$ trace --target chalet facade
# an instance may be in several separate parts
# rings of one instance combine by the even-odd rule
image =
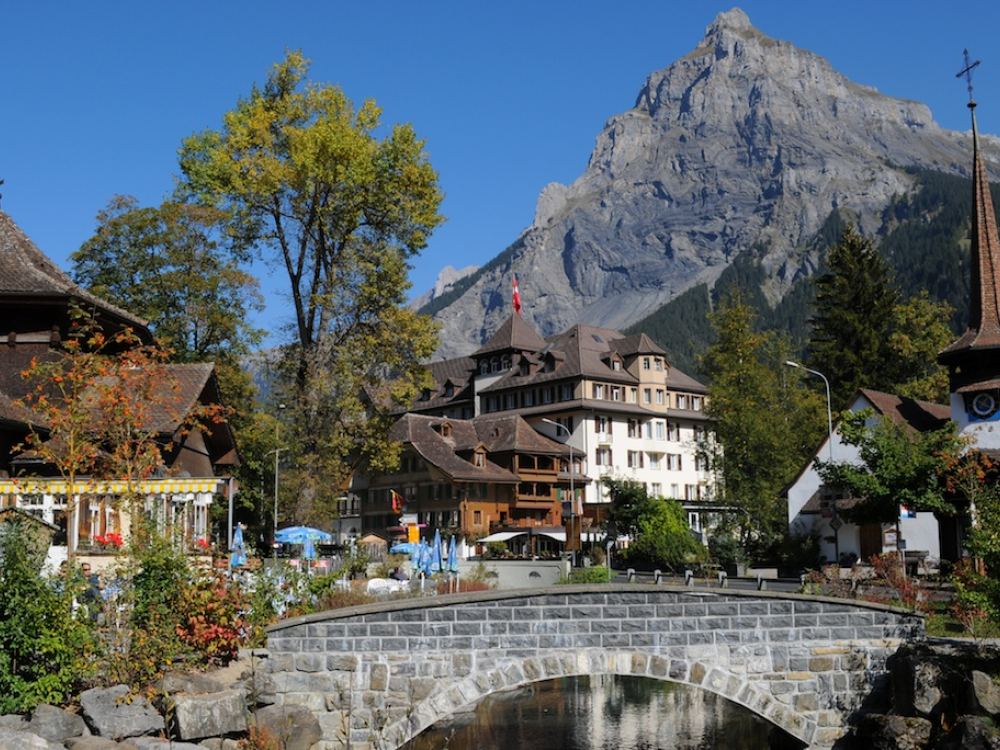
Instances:
[[[225,421],[202,429],[185,429],[186,417],[199,406],[222,404],[213,364],[167,364],[156,402],[150,406],[146,431],[156,436],[164,463],[153,477],[132,484],[123,477],[81,476],[70,497],[67,482],[54,465],[45,464],[33,451],[16,449],[30,433],[46,437],[48,427],[42,417],[25,406],[22,400],[32,386],[22,375],[33,360],[51,360],[64,356],[60,345],[70,335],[71,311],[74,306],[88,312],[107,335],[129,328],[142,344],[154,340],[145,321],[81,289],[32,243],[8,215],[0,211],[0,329],[5,340],[0,344],[0,507],[17,507],[58,528],[52,563],[67,555],[107,551],[109,536],[127,536],[130,522],[119,501],[125,492],[139,490],[144,512],[162,528],[171,527],[190,543],[210,540],[209,508],[221,498],[233,495],[234,484],[227,474],[240,461],[233,436]]]
[[[628,336],[610,329],[578,325],[546,340],[517,314],[512,314],[485,345],[471,355],[428,364],[435,385],[424,391],[396,426],[413,464],[405,457],[401,475],[368,477],[355,486],[363,498],[364,529],[386,528],[397,521],[387,497],[388,490],[417,492],[417,508],[432,507],[429,525],[459,529],[473,537],[502,528],[561,527],[568,517],[583,519],[583,528],[599,521],[610,499],[600,481],[606,476],[640,481],[651,494],[679,499],[688,507],[690,524],[697,531],[714,508],[712,477],[698,452],[699,443],[708,438],[707,388],[669,364],[665,351],[644,334]],[[424,435],[426,444],[443,439],[441,428],[450,431],[454,476],[464,476],[461,489],[419,489],[444,471],[443,454],[428,455],[413,436]],[[448,494],[448,511],[435,505],[421,491]],[[472,443],[481,441],[485,463],[477,467]],[[576,501],[570,506],[571,478]]]

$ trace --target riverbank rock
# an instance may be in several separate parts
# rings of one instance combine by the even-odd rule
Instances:
[[[163,719],[144,697],[131,695],[128,686],[118,685],[110,688],[94,688],[80,693],[80,702],[86,722],[97,735],[117,740],[125,738],[136,737],[162,731],[165,727]]]
[[[6,729],[16,731],[22,731],[27,729],[28,720],[26,717],[16,714],[5,714],[0,716],[0,729]]]
[[[972,689],[974,702],[981,711],[992,715],[1000,714],[1000,687],[995,678],[980,671],[972,671]]]
[[[64,743],[67,739],[81,736],[88,732],[84,720],[78,715],[57,707],[46,704],[40,704],[34,710],[30,721],[27,726],[29,731],[50,741]]]
[[[180,740],[194,740],[247,731],[246,710],[242,691],[236,690],[226,690],[217,692],[194,695],[180,693],[170,697],[174,733]]]
[[[164,675],[158,683],[159,692],[168,695],[179,693],[193,694],[216,693],[222,691],[225,686],[217,680],[205,674],[195,673],[172,672]]]
[[[65,746],[59,743],[51,742],[29,731],[18,731],[10,729],[0,728],[0,750],[65,750]]]
[[[871,714],[862,718],[857,732],[865,739],[864,746],[870,750],[925,750],[930,739],[933,726],[929,720],[923,718],[878,714]]]
[[[284,750],[309,750],[311,746],[323,737],[317,717],[305,707],[293,705],[270,705],[254,711],[254,719],[257,727],[264,729],[281,742]]]
[[[110,739],[91,735],[66,740],[65,744],[68,750],[135,750],[135,746],[127,741],[120,743]]]

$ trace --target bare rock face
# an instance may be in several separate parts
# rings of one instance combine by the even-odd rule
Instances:
[[[117,740],[160,732],[165,728],[163,719],[144,697],[131,695],[128,686],[118,685],[110,688],[94,688],[80,693],[80,702],[86,722],[97,735]]]
[[[763,291],[774,304],[797,279],[814,271],[818,260],[805,247],[834,209],[847,210],[861,217],[862,229],[875,230],[892,196],[910,191],[915,181],[906,166],[966,174],[971,160],[969,136],[939,128],[925,104],[884,96],[837,73],[824,58],[759,33],[742,11],[735,9],[717,16],[691,53],[648,78],[631,110],[612,117],[598,137],[586,171],[570,185],[550,184],[541,192],[533,223],[506,251],[455,287],[466,291],[434,315],[442,324],[440,356],[454,356],[475,350],[509,313],[511,273],[518,275],[526,317],[546,336],[577,322],[620,328],[641,319],[695,284],[714,281],[739,253],[754,249],[770,276]]]
[[[191,694],[182,693],[171,696],[173,725],[178,738],[182,740],[194,740],[247,731],[246,708],[242,691],[236,690],[225,690],[213,693]]]
[[[31,720],[27,727],[27,730],[52,742],[65,742],[68,738],[78,737],[87,733],[86,725],[81,717],[63,709],[45,704],[40,704],[33,710]]]

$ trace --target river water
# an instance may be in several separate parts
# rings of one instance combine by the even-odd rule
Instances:
[[[404,746],[405,750],[499,750],[526,748],[530,750],[664,750],[676,748],[707,750],[720,747],[726,750],[798,749],[804,745],[746,709],[719,696],[692,687],[647,678],[607,675],[561,678],[537,683],[520,689],[491,695],[479,703],[474,710],[433,726]]]

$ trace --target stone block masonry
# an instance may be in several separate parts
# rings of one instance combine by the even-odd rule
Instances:
[[[625,584],[565,586],[544,589],[485,592],[383,603],[321,613],[278,623],[268,631],[268,664],[278,705],[303,705],[317,715],[323,735],[319,747],[330,750],[346,747],[399,747],[431,725],[493,693],[556,677],[597,674],[637,675],[693,685],[725,697],[752,710],[814,748],[829,748],[843,733],[848,716],[859,705],[900,644],[923,636],[923,618],[897,609],[867,603],[774,593],[708,590]]]

